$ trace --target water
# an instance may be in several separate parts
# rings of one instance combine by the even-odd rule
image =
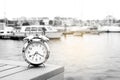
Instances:
[[[50,40],[48,44],[49,44],[51,51],[50,57],[46,63],[61,65],[65,67],[65,80],[120,80],[120,33],[109,33],[111,34],[104,33],[106,34],[94,35],[87,34],[82,37],[78,36],[72,36],[72,35],[65,37],[64,36],[59,40]],[[23,45],[23,41],[9,40],[0,40],[0,59],[19,60],[23,60],[22,55],[22,50],[21,52]]]

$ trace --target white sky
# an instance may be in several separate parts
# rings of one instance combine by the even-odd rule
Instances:
[[[53,17],[57,16],[64,17],[73,17],[81,19],[102,19],[106,17],[107,15],[111,15],[118,19],[120,19],[120,0],[0,0],[0,18],[4,17],[4,12],[6,12],[6,17],[9,18],[14,18],[23,16],[28,17]]]

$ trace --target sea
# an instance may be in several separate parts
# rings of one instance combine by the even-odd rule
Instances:
[[[50,48],[50,56],[46,63],[44,64],[52,64],[57,65],[64,66],[65,71],[64,72],[64,79],[67,80],[120,80],[120,33],[102,33],[98,35],[92,34],[85,34],[82,36],[77,36],[71,35],[61,36],[61,38],[59,39],[53,39],[48,41],[48,44]],[[14,40],[4,39],[0,39],[0,59],[12,60],[19,61],[24,61],[23,57],[22,56],[22,50],[24,43],[24,41],[22,40]]]

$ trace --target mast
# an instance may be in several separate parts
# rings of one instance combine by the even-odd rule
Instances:
[[[7,26],[7,22],[6,13],[6,0],[4,0],[4,16],[5,26]]]

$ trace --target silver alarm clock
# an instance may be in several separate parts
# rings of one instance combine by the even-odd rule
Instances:
[[[50,52],[49,47],[47,43],[48,39],[49,40],[47,37],[40,35],[42,36],[36,36],[38,35],[34,36],[31,36],[27,37],[23,40],[25,40],[25,43],[22,51],[23,53],[23,57],[26,62],[34,66],[38,66],[46,62],[49,57]]]

